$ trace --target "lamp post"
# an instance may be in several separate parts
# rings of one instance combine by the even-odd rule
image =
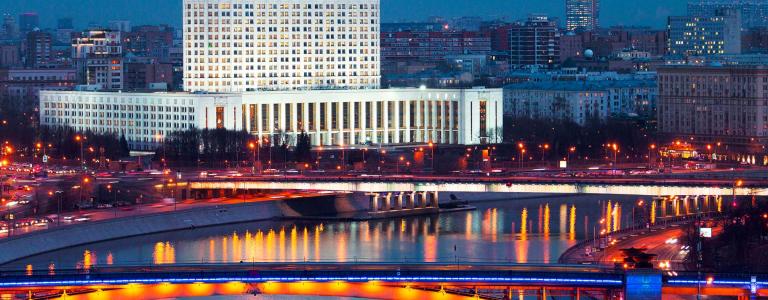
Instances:
[[[541,157],[541,161],[544,161],[545,159],[546,152],[549,148],[550,147],[549,144],[542,144],[544,145],[540,145],[541,150],[542,154]]]
[[[710,165],[712,162],[712,158],[713,154],[712,150],[712,146],[711,144],[707,144],[706,147],[708,151],[707,151],[708,153]]]
[[[653,151],[654,150],[656,149],[656,145],[655,144],[651,144],[648,149],[648,168],[651,169],[653,165],[652,158],[651,156]]]
[[[84,153],[83,149],[85,137],[83,137],[80,135],[76,135],[74,140],[80,144],[80,158],[82,170],[85,171],[85,166]]]
[[[520,169],[524,168],[523,167],[523,156],[525,152],[524,145],[521,141],[517,146],[518,146],[519,154]]]
[[[386,152],[385,148],[380,151],[379,164],[379,173],[382,174],[383,172],[383,168],[382,168],[384,163]]]
[[[431,166],[432,172],[434,175],[435,171],[434,166],[435,161],[434,150],[434,144],[433,142],[429,142],[429,144],[428,144],[431,150]]]
[[[248,146],[253,151],[252,160],[252,174],[256,174],[256,162],[258,158],[259,164],[259,174],[261,174],[261,169],[260,162],[261,164],[260,155],[259,142],[257,141],[255,142],[250,142]]]

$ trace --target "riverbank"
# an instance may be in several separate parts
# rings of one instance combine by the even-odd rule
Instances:
[[[268,220],[285,217],[294,218],[305,216],[353,213],[367,209],[367,200],[352,194],[330,195],[222,205],[150,214],[91,222],[39,231],[5,239],[0,242],[0,266],[28,257],[61,249],[99,242],[164,232],[193,229],[203,227]]]
[[[0,241],[0,249],[6,250],[0,253],[0,266],[28,257],[63,249],[100,242],[153,234],[167,232],[222,225],[273,220],[322,220],[343,221],[345,217],[351,220],[359,216],[368,214],[370,202],[367,196],[360,194],[343,194],[301,198],[284,198],[259,202],[235,203],[142,215],[70,225],[27,234]],[[445,204],[458,202],[479,203],[498,201],[511,201],[550,198],[552,195],[530,194],[482,193],[440,193],[440,202]]]

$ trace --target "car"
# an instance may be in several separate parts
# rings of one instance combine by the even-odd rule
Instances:
[[[79,222],[86,222],[91,220],[91,217],[88,215],[82,215],[75,218],[74,217],[74,221]]]
[[[63,219],[63,221],[68,222],[72,222],[74,218],[74,216],[65,216],[61,219]]]

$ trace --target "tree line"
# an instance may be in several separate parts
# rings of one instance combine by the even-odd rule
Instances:
[[[258,156],[264,164],[270,161],[275,164],[280,164],[290,162],[311,162],[311,142],[309,136],[304,132],[298,134],[294,143],[287,134],[281,133],[273,134],[267,138],[261,139],[246,131],[238,131],[221,128],[213,129],[202,129],[192,128],[188,130],[172,132],[165,139],[155,152],[156,159],[163,160],[181,166],[201,164],[210,165],[229,162],[233,164],[240,162],[248,163]]]
[[[22,108],[7,101],[1,101],[0,106],[0,136],[4,145],[14,150],[9,154],[28,157],[40,156],[44,153],[48,156],[55,159],[68,158],[79,158],[81,149],[80,141],[75,140],[78,135],[82,140],[83,152],[87,158],[97,158],[102,156],[111,159],[118,159],[129,155],[128,143],[124,136],[119,136],[113,133],[97,133],[90,131],[78,132],[74,128],[63,126],[40,126],[37,114],[33,111]]]

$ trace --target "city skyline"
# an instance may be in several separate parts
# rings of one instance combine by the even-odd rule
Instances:
[[[31,0],[14,2],[8,1],[0,4],[0,12],[16,15],[33,10],[40,15],[40,20],[42,28],[55,28],[57,18],[72,17],[76,28],[86,27],[91,22],[106,25],[108,21],[122,19],[131,21],[135,25],[166,23],[177,27],[181,25],[181,0],[162,0],[158,1],[140,0],[127,0],[116,3],[91,0]],[[464,0],[450,0],[446,1],[426,0],[409,1],[401,0],[387,0],[382,2],[382,22],[411,21],[424,20],[432,16],[452,17],[471,16],[481,16],[485,19],[500,19],[513,20],[524,19],[529,13],[539,13],[559,18],[560,26],[565,26],[565,0],[550,0],[533,2],[492,0],[486,1],[482,4]],[[616,0],[603,0],[601,4],[601,26],[623,25],[630,26],[649,26],[655,28],[664,28],[667,16],[684,14],[687,1],[683,0],[666,1],[656,0],[629,3]],[[150,3],[155,9],[134,9],[138,7],[151,8]]]

